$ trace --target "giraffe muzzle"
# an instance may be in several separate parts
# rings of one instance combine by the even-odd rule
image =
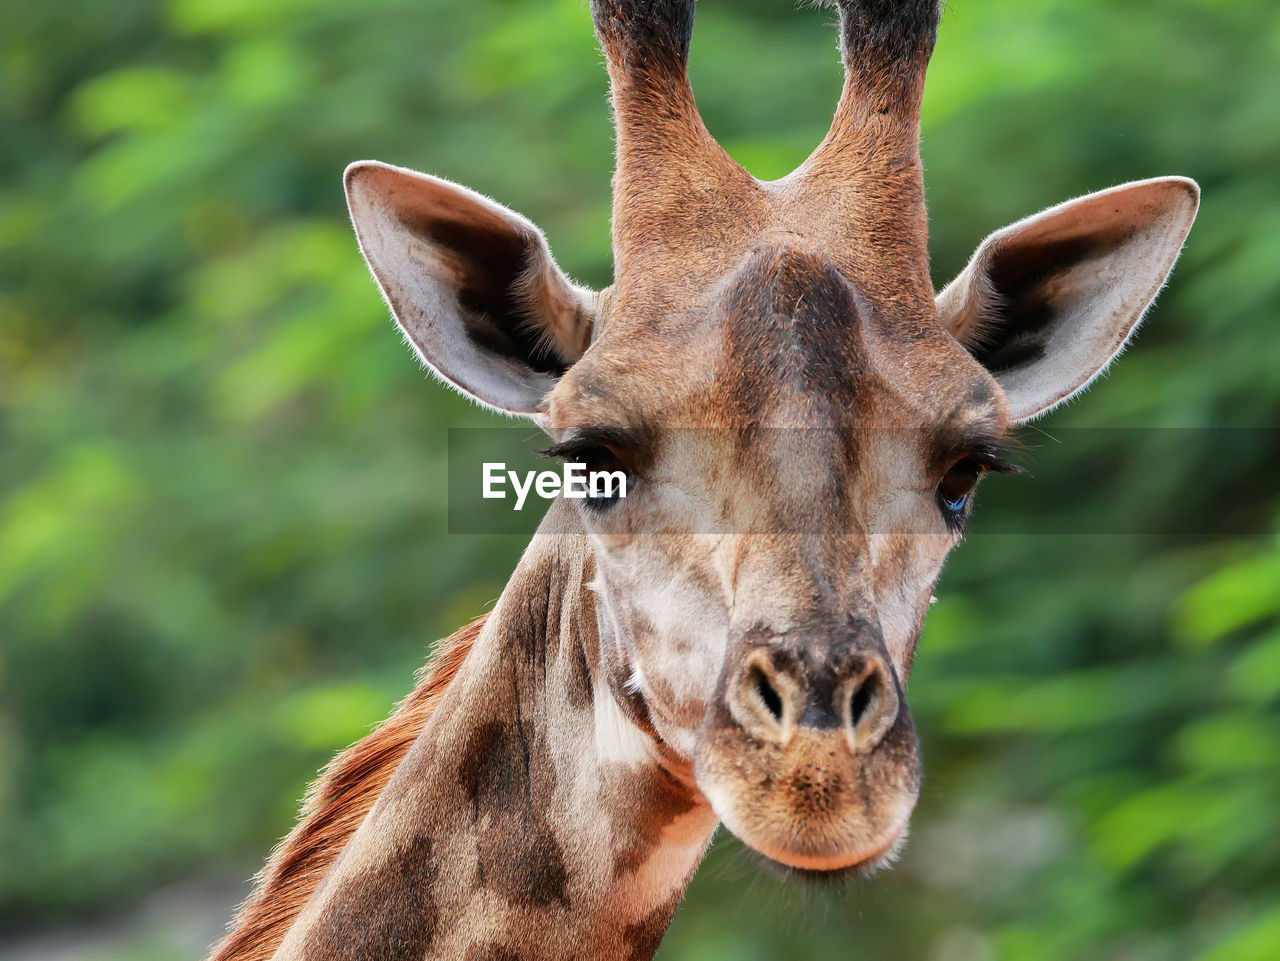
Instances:
[[[875,867],[887,860],[899,844],[919,792],[920,768],[915,730],[894,670],[878,644],[852,642],[821,649],[819,645],[778,642],[752,645],[732,659],[703,725],[695,755],[696,781],[725,825],[749,846],[774,861],[791,868],[821,872]]]

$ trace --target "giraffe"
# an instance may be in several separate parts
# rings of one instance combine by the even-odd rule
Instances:
[[[920,96],[940,17],[939,0],[838,0],[845,82],[829,134],[797,171],[777,182],[757,182],[722,150],[701,122],[686,74],[695,0],[590,0],[592,19],[607,62],[617,136],[612,233],[615,283],[595,292],[568,279],[533,223],[477,193],[441,179],[370,161],[348,167],[344,184],[360,248],[402,332],[422,361],[446,382],[490,408],[532,420],[551,437],[550,456],[626,472],[630,494],[552,503],[492,612],[450,639],[390,721],[335,759],[311,793],[299,824],[275,851],[213,961],[651,959],[715,830],[722,824],[766,860],[806,876],[870,871],[891,861],[905,834],[921,780],[918,746],[903,688],[944,558],[961,537],[981,475],[1008,470],[1009,431],[1080,392],[1120,352],[1170,272],[1199,208],[1196,183],[1176,176],[1131,183],[1057,205],[991,235],[955,280],[936,295],[929,274],[919,139]]]

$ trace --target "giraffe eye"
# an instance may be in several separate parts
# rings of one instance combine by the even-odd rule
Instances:
[[[617,504],[623,495],[621,491],[631,489],[634,485],[634,476],[624,466],[616,452],[609,447],[598,445],[581,449],[569,460],[584,464],[589,473],[617,473],[623,475],[625,488],[621,485],[609,487],[588,496],[584,505],[600,514]]]
[[[944,515],[951,519],[962,513],[967,506],[978,479],[985,469],[980,463],[971,458],[964,458],[951,467],[939,484],[937,492],[938,500]]]
[[[567,463],[582,465],[588,474],[604,478],[598,486],[591,489],[584,502],[586,508],[600,514],[615,506],[634,488],[636,480],[635,475],[619,453],[613,446],[581,439],[561,443],[542,451],[543,455],[555,457]]]

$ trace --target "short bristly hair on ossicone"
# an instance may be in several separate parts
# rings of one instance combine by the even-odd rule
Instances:
[[[750,175],[728,155],[708,131],[696,106],[687,71],[694,16],[694,0],[591,0],[591,14],[605,57],[611,88],[617,146],[613,214],[615,272],[618,278],[643,274],[657,266],[651,254],[655,237],[663,237],[694,255],[713,233],[728,198],[752,195],[756,188]]]

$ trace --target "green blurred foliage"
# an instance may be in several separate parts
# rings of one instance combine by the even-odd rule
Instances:
[[[460,180],[538,219],[569,272],[594,285],[608,284],[609,129],[604,78],[582,0],[61,0],[9,0],[0,39],[0,924],[59,924],[120,910],[175,877],[246,871],[288,827],[304,783],[326,758],[382,718],[430,646],[495,598],[522,545],[515,537],[446,535],[446,428],[495,422],[426,379],[399,342],[351,241],[338,181],[344,163],[369,155]],[[896,870],[846,891],[803,890],[762,877],[731,840],[717,843],[659,957],[751,959],[857,957],[1255,961],[1280,957],[1280,543],[1271,536],[982,532],[983,514],[946,576],[910,686],[929,771],[912,845]],[[1161,172],[1194,175],[1206,190],[1203,212],[1169,291],[1117,371],[1040,428],[1276,426],[1280,412],[1280,106],[1280,11],[1264,0],[1044,0],[949,4],[926,99],[924,136],[937,282],[950,278],[985,232],[1073,194]],[[784,0],[704,2],[691,69],[708,126],[759,177],[784,175],[822,136],[840,83],[829,12],[796,11]],[[1206,531],[1244,504],[1276,528],[1280,444],[1235,444],[1208,428],[1187,435],[1146,431],[1138,448],[1096,431],[1053,474],[991,483],[983,498],[1004,529],[1081,490],[1151,532],[1167,517],[1193,518]],[[1124,457],[1145,467],[1103,484]],[[170,957],[149,942],[131,956]]]

